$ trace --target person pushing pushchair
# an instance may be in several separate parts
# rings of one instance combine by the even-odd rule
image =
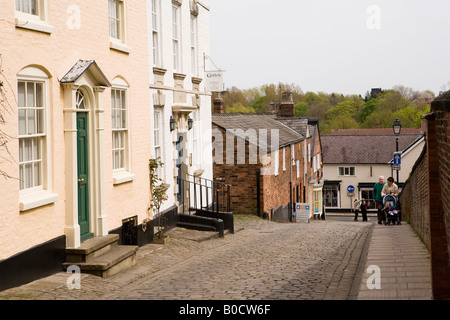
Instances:
[[[382,190],[381,194],[383,198],[383,210],[385,215],[386,221],[385,219],[385,224],[391,224],[389,223],[397,224],[401,224],[401,216],[400,205],[398,201],[399,190],[397,185],[394,182],[393,177],[388,177],[387,181]]]

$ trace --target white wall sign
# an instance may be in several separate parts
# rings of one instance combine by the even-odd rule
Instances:
[[[206,82],[205,83],[206,91],[209,92],[220,92],[224,91],[223,71],[210,71],[205,73]]]

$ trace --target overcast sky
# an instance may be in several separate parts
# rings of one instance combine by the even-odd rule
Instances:
[[[296,83],[305,91],[351,94],[364,94],[372,88],[389,89],[399,84],[418,90],[431,90],[437,94],[442,89],[450,90],[450,0],[375,0],[371,1],[359,0],[210,0],[211,14],[211,59],[218,68],[226,71],[224,78],[226,89],[234,86],[245,89],[269,83]]]

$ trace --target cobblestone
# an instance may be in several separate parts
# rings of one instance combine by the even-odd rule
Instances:
[[[167,246],[151,244],[138,249],[136,266],[121,273],[105,279],[89,275],[81,275],[81,290],[69,290],[65,284],[70,275],[62,272],[20,287],[0,292],[0,299],[125,300],[133,299],[170,300],[298,300],[347,299],[356,294],[352,290],[354,279],[357,274],[363,248],[372,223],[352,223],[336,221],[313,221],[308,224],[281,224],[246,216],[237,216],[235,222],[236,234],[228,234],[222,239],[182,229],[176,229],[171,232],[171,238]]]

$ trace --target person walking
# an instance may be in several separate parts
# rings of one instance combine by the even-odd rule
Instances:
[[[398,186],[394,183],[394,179],[393,177],[389,177],[387,180],[387,182],[384,186],[381,192],[382,197],[384,197],[389,194],[390,194],[396,197],[397,198],[399,194],[399,190]]]
[[[360,207],[361,212],[362,216],[362,220],[363,222],[367,222],[367,213],[369,209],[369,206],[367,202],[363,199],[361,204]]]
[[[354,221],[358,221],[358,217],[360,206],[361,201],[357,199],[355,199],[353,205],[354,213],[355,211]]]
[[[383,200],[382,191],[386,183],[384,180],[384,176],[380,176],[379,178],[379,182],[375,183],[375,184],[373,188],[373,195],[374,199],[378,212],[377,211],[378,224],[382,224],[383,221],[385,221],[385,218],[383,210]]]

